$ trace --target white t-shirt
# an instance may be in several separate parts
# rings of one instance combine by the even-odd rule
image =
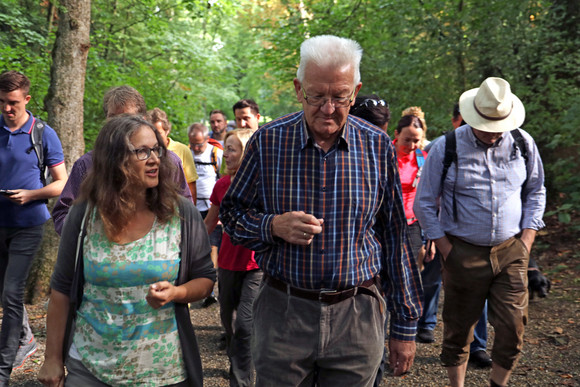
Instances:
[[[206,211],[210,208],[210,203],[209,199],[211,195],[214,186],[219,177],[215,170],[219,171],[222,164],[223,151],[220,149],[209,144],[208,144],[203,154],[197,155],[192,151],[197,172],[199,177],[196,182],[197,198],[197,207],[199,211]],[[213,153],[215,147],[215,157],[212,157],[212,151]],[[218,165],[213,165],[214,162]]]

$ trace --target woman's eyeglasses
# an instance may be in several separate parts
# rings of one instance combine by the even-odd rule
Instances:
[[[139,160],[147,160],[151,157],[151,153],[154,153],[157,158],[159,158],[163,157],[164,153],[164,148],[160,147],[161,146],[157,146],[153,148],[144,147],[137,149],[133,149],[132,152],[134,152]]]

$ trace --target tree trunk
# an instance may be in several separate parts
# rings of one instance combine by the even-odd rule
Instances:
[[[57,131],[62,144],[67,168],[69,172],[74,161],[84,153],[83,124],[83,103],[87,57],[90,44],[90,0],[60,0],[58,4],[58,27],[53,52],[53,61],[51,69],[51,83],[45,101],[49,125]],[[59,238],[54,229],[53,222],[49,221],[45,226],[45,233],[37,259],[37,263],[33,267],[29,277],[26,295],[26,302],[37,302],[43,299],[48,295],[50,278],[56,259],[58,248]]]

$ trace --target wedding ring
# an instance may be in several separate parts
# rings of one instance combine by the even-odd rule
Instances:
[[[305,231],[303,234],[304,238],[307,238],[307,234]]]

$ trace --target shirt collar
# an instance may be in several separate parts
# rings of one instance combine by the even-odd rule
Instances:
[[[11,131],[6,125],[3,115],[0,114],[0,127],[4,128],[9,132],[16,134],[17,133],[25,133],[30,134],[30,133],[32,129],[32,125],[34,122],[34,117],[30,111],[26,110],[29,115],[28,119],[24,125],[23,125],[18,129],[12,132]]]
[[[348,151],[349,137],[353,135],[349,133],[351,132],[352,126],[349,122],[349,118],[343,127],[340,136],[338,137],[336,147]],[[304,116],[304,112],[302,112],[302,125],[303,129],[301,135],[301,144],[300,148],[301,150],[305,148],[310,145],[314,147],[316,145],[308,129],[308,126]]]

